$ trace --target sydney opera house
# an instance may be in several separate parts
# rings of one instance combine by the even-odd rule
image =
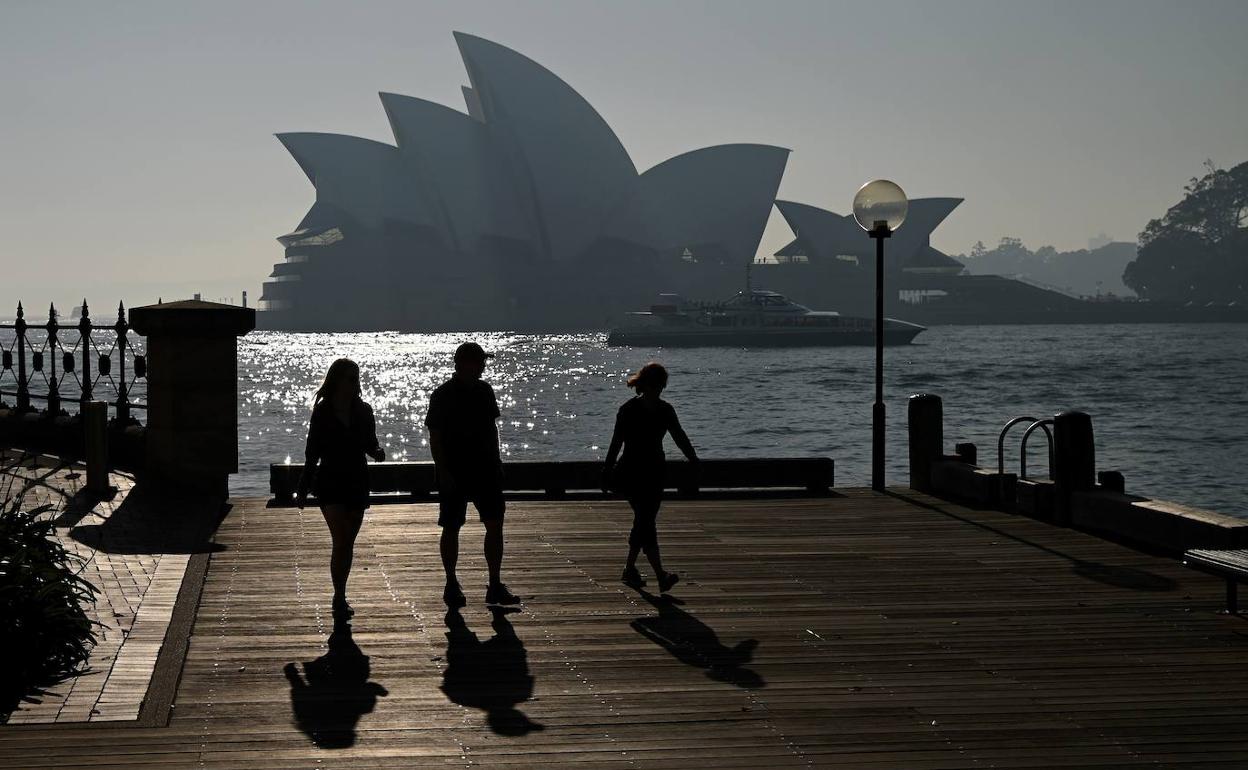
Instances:
[[[277,135],[315,187],[315,203],[293,231],[279,238],[286,252],[263,287],[261,323],[268,328],[346,330],[563,329],[604,327],[625,311],[648,305],[659,292],[677,292],[696,299],[721,299],[742,288],[774,204],[794,232],[794,241],[754,269],[754,285],[778,290],[812,306],[855,312],[869,302],[874,244],[847,216],[775,198],[790,150],[761,144],[730,144],[693,149],[639,173],[621,141],[588,102],[556,75],[519,53],[479,37],[455,33],[470,85],[463,87],[465,111],[410,96],[382,93],[380,98],[394,135],[394,144],[335,134],[293,133]],[[908,222],[889,243],[888,269],[900,290],[891,303],[941,293],[931,281],[960,274],[962,265],[930,247],[929,234],[960,203],[958,198],[912,200]]]

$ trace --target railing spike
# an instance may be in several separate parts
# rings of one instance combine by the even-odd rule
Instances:
[[[52,322],[56,321],[57,317],[57,312],[54,305],[54,302],[50,302],[49,309],[49,321]]]
[[[19,300],[17,311],[17,318],[20,319],[24,318],[24,311],[23,306],[21,301]]]
[[[81,317],[88,317],[88,304],[86,298],[84,297],[82,302],[81,311]]]
[[[123,302],[119,301],[118,308],[118,323],[125,323],[125,311]]]

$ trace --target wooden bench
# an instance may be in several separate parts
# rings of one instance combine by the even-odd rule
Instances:
[[[813,494],[826,494],[834,483],[834,460],[824,457],[783,458],[702,459],[696,475],[688,462],[677,460],[667,462],[666,488],[689,494],[702,490],[801,489]],[[504,463],[504,492],[539,492],[551,497],[559,497],[569,492],[592,492],[600,489],[603,465],[601,461],[529,461]],[[369,465],[369,486],[372,493],[402,494],[416,498],[429,498],[436,492],[433,462],[421,462],[384,462]],[[270,490],[275,501],[286,504],[292,500],[303,468],[303,464],[271,464],[270,469]]]
[[[1190,568],[1224,578],[1226,582],[1226,599],[1227,611],[1231,614],[1238,614],[1237,590],[1239,582],[1248,582],[1248,550],[1189,550],[1183,554],[1183,564]]]

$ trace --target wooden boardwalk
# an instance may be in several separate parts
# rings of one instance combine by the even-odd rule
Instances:
[[[1223,599],[1220,581],[1095,537],[996,512],[974,511],[901,490],[886,494],[844,489],[841,496],[819,499],[708,500],[667,504],[661,522],[665,558],[686,576],[667,601],[618,584],[629,514],[620,502],[539,502],[510,504],[505,578],[527,601],[523,611],[493,618],[480,604],[484,583],[479,524],[464,529],[460,572],[471,602],[460,618],[444,618],[433,505],[375,506],[361,535],[351,590],[357,613],[350,632],[334,630],[328,608],[327,535],[318,514],[239,500],[218,533],[168,726],[11,726],[0,729],[0,767],[333,768],[573,764],[627,766],[926,768],[1015,767],[1248,767],[1248,622],[1218,614]]]

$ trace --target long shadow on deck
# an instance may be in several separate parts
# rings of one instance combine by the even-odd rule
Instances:
[[[991,533],[995,535],[1038,550],[1071,563],[1072,572],[1083,578],[1110,586],[1145,592],[1166,592],[1175,590],[1179,584],[1172,579],[1143,569],[1127,566],[1113,565],[1082,559],[979,521],[975,521],[909,495],[886,489],[884,494]],[[1143,550],[1137,544],[1127,546],[1137,550]],[[993,512],[1001,512],[993,508],[981,508]],[[1103,539],[1114,540],[1102,535]]]
[[[485,711],[488,725],[495,734],[519,736],[546,728],[528,717],[516,707],[533,696],[534,678],[529,671],[526,650],[507,617],[508,609],[492,608],[492,628],[495,635],[484,642],[467,625],[461,614],[455,609],[446,614],[447,635],[446,667],[441,689],[452,702]]]
[[[656,596],[644,590],[639,590],[640,596],[659,611],[659,615],[636,619],[630,624],[636,631],[665,649],[683,664],[703,669],[709,678],[748,689],[764,688],[766,684],[762,676],[745,666],[750,663],[758,643],[755,639],[743,640],[731,648],[722,643],[714,630],[696,617],[680,607],[681,601],[669,595]]]
[[[228,510],[220,501],[209,496],[176,495],[136,485],[101,524],[76,524],[83,516],[76,508],[68,508],[57,525],[73,527],[69,534],[73,539],[94,549],[113,554],[142,554],[199,553],[221,551],[224,547],[212,541],[216,528]]]
[[[356,726],[362,716],[373,710],[379,697],[389,694],[381,684],[369,681],[370,660],[353,641],[350,624],[342,623],[336,626],[328,641],[329,651],[316,660],[304,663],[302,677],[295,662],[286,664],[284,672],[291,685],[291,703],[296,724],[319,747],[329,749],[348,748],[356,742]]]

